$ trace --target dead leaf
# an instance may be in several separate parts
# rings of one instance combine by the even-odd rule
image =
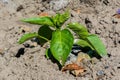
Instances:
[[[120,14],[116,14],[112,16],[116,17],[114,18],[120,18]]]
[[[88,54],[81,52],[80,53],[79,51],[78,56],[75,62],[71,64],[69,64],[63,67],[62,70],[63,72],[68,70],[71,71],[72,74],[76,76],[78,76],[82,74],[84,72],[85,72],[86,69],[84,67],[80,66],[80,62],[81,64],[84,59],[87,60],[91,60],[90,56]],[[78,64],[79,64],[79,65],[78,66]]]
[[[69,64],[62,68],[62,71],[71,70],[77,70],[81,68],[81,66],[80,68],[77,64],[73,63],[71,64]]]
[[[70,64],[69,64],[62,68],[62,70],[63,72],[68,70],[72,71],[75,76],[77,76],[84,72],[86,70],[84,68],[74,63]]]
[[[38,14],[40,16],[48,16],[48,13],[47,12],[43,12]]]

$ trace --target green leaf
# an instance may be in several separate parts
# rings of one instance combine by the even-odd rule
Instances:
[[[66,12],[62,14],[58,13],[55,15],[57,16],[53,16],[52,19],[54,23],[54,26],[55,24],[57,28],[59,28],[64,24],[66,20],[68,20],[70,16],[69,11],[66,11]]]
[[[59,18],[60,14],[58,13],[59,14],[55,14],[57,15],[52,17],[53,22],[57,29],[58,28],[60,27],[59,21]]]
[[[20,39],[18,42],[20,44],[21,44],[28,40],[39,36],[38,35],[37,33],[27,33],[29,34],[24,34]]]
[[[42,36],[38,35],[38,33],[34,33],[36,32],[32,33],[28,33],[23,35],[18,42],[20,44],[24,43],[26,41],[36,37],[37,38],[41,38],[47,41],[50,41],[48,39]]]
[[[82,25],[78,23],[70,23],[70,25],[69,23],[67,27],[74,31],[77,35],[78,34],[80,39],[85,39],[89,34],[86,28]]]
[[[64,24],[65,21],[69,19],[70,15],[69,11],[64,12],[66,13],[60,15],[59,21],[61,25]]]
[[[50,51],[51,49],[52,54],[57,61],[58,59],[58,61],[61,65],[65,65],[64,64],[72,48],[74,38],[73,37],[73,36],[70,31],[66,29],[62,30],[58,30],[58,29],[54,32],[53,33],[52,38],[50,46]]]
[[[74,42],[74,44],[76,44],[84,48],[85,47],[90,47],[93,51],[93,47],[85,40],[79,39],[75,39]]]
[[[53,23],[51,18],[49,17],[45,17],[47,16],[44,17],[32,18],[23,19],[22,21],[25,22],[34,24],[43,25],[47,25],[53,27],[55,26]]]
[[[43,36],[49,40],[51,40],[52,36],[53,29],[52,31],[49,27],[50,26],[45,25],[43,26],[41,26],[38,31],[38,34],[41,36]],[[44,43],[48,42],[44,39],[43,38],[39,38],[41,46],[42,45],[44,45]]]
[[[97,35],[91,34],[93,35],[90,35],[86,38],[87,40],[98,54],[102,57],[107,55],[107,53],[106,49],[104,45],[100,39]]]

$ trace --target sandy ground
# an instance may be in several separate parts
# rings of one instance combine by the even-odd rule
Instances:
[[[120,7],[120,1],[118,0],[70,0],[68,1],[58,0],[58,2],[54,0],[4,0],[0,0],[0,80],[120,80],[120,51],[119,53],[120,47],[120,18],[116,18],[113,16]],[[68,73],[64,73],[60,71],[57,65],[58,64],[53,63],[45,58],[45,49],[39,45],[36,45],[36,46],[32,48],[28,47],[26,48],[22,43],[21,45],[17,44],[17,42],[22,35],[29,32],[34,32],[38,30],[39,26],[37,25],[33,25],[21,22],[20,19],[38,16],[38,14],[42,12],[46,12],[50,15],[54,15],[57,11],[62,12],[69,7],[69,9],[72,17],[67,21],[70,22],[78,22],[85,25],[89,30],[92,33],[98,34],[101,39],[104,43],[107,49],[109,56],[97,61],[95,65],[90,65],[90,70],[86,75],[79,77],[75,77],[72,75]],[[35,45],[32,41],[28,41],[23,44]],[[23,53],[23,55],[18,55],[18,53]],[[58,4],[62,4],[60,5],[58,7]],[[24,31],[22,30],[25,29]]]

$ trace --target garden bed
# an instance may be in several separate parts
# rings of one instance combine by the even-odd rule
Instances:
[[[117,0],[102,0],[98,1],[94,0],[64,0],[58,0],[58,2],[53,0],[49,1],[50,0],[31,0],[27,1],[23,0],[0,0],[0,80],[102,80],[119,80],[120,78],[120,51],[119,53],[120,47],[120,20],[119,16],[114,16],[117,12],[117,11],[120,7],[120,2]],[[91,33],[96,34],[99,36],[105,45],[108,53],[108,56],[100,59],[95,59],[95,64],[88,64],[89,71],[84,75],[82,75],[78,77],[76,77],[69,73],[60,71],[59,68],[56,63],[51,62],[51,60],[45,58],[45,50],[47,46],[43,47],[35,43],[34,40],[30,40],[20,45],[17,43],[20,38],[23,34],[31,32],[35,32],[39,29],[39,25],[34,25],[26,23],[21,22],[20,20],[24,18],[39,16],[44,15],[54,15],[58,12],[63,13],[66,9],[70,9],[71,16],[69,20],[65,23],[72,22],[78,22],[86,26]],[[60,5],[58,7],[58,4],[62,4]]]

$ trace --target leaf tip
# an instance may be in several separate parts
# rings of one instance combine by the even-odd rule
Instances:
[[[24,43],[20,41],[20,40],[16,43],[20,44]]]

